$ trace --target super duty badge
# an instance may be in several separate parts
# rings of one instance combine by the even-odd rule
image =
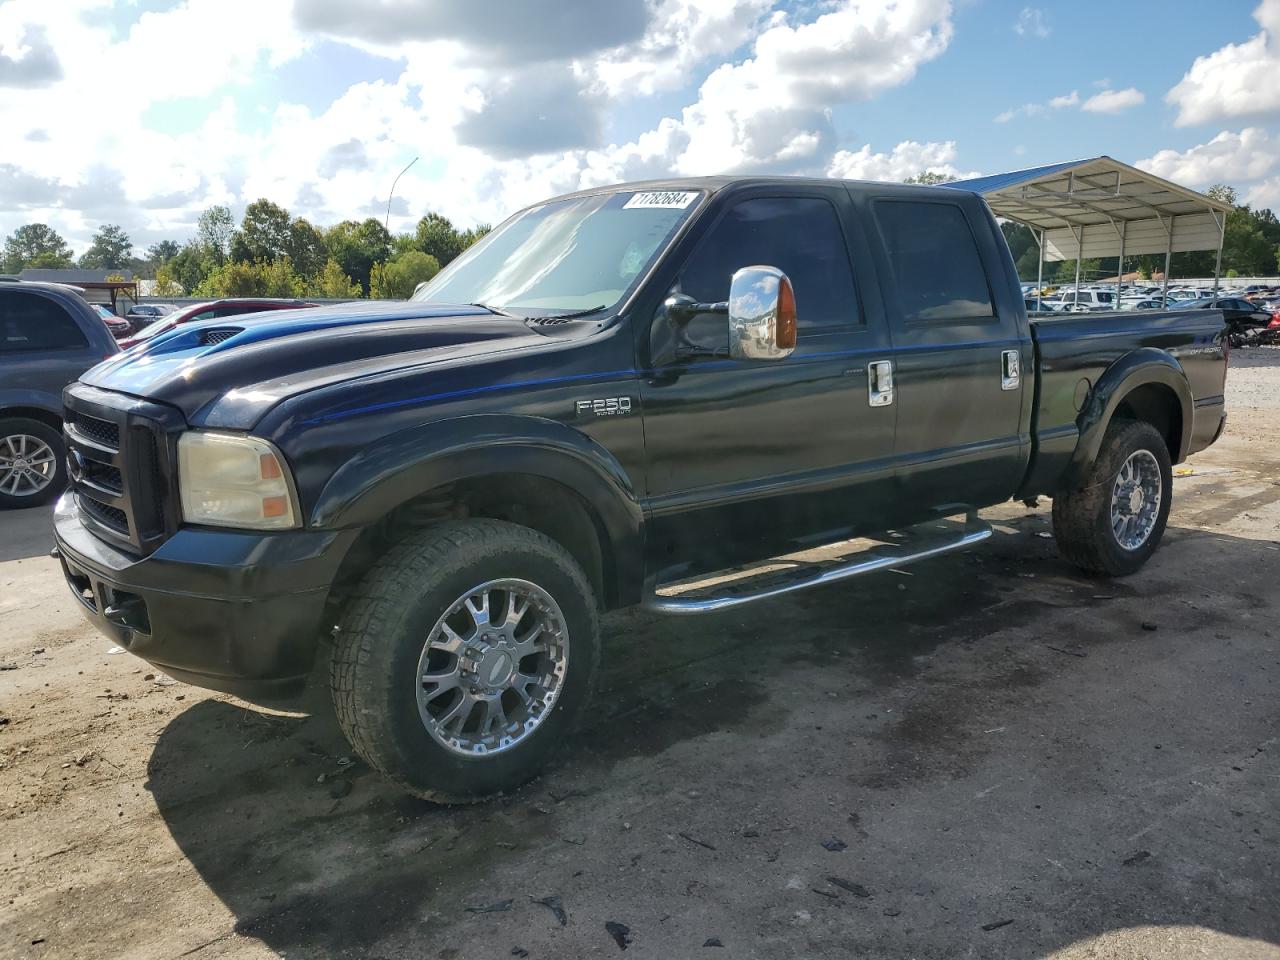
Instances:
[[[580,416],[588,415],[601,416],[622,416],[629,415],[632,411],[632,397],[611,397],[596,399],[586,399],[576,401],[576,413]]]

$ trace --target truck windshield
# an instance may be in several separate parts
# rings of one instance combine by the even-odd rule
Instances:
[[[540,317],[613,308],[621,301],[667,245],[681,223],[696,209],[704,194],[697,191],[623,191],[549,202],[520,212],[487,235],[413,295],[412,300],[454,304],[477,304],[526,317]]]

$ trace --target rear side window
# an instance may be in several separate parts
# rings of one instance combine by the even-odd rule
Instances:
[[[681,278],[681,291],[701,302],[727,301],[732,274],[743,267],[757,265],[775,266],[789,276],[796,294],[799,331],[861,323],[848,250],[835,208],[828,200],[817,198],[785,197],[749,199],[734,204],[701,241],[687,263]]]
[[[875,217],[886,248],[892,274],[891,283],[904,320],[908,322],[971,322],[991,319],[994,313],[986,275],[972,231],[961,208],[948,203],[885,200],[874,203]]]
[[[0,352],[23,352],[86,348],[89,344],[74,318],[63,308],[52,300],[40,295],[9,290],[0,292]]]

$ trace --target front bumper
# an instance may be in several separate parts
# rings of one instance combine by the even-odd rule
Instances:
[[[259,533],[192,527],[182,528],[147,557],[136,557],[106,543],[85,529],[72,494],[59,499],[54,516],[55,537],[66,580],[88,617],[106,636],[179,680],[251,699],[289,696],[301,690],[311,670],[327,597],[340,563],[357,532],[353,531],[293,531],[285,533]]]

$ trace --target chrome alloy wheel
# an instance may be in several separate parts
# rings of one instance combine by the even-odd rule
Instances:
[[[26,434],[14,434],[0,438],[0,493],[18,497],[32,496],[41,492],[51,483],[57,473],[56,456],[50,445],[38,437]]]
[[[563,688],[570,642],[564,616],[552,596],[536,584],[518,578],[484,582],[457,599],[432,627],[419,661],[416,697],[420,716],[430,736],[449,751],[467,757],[487,756],[512,748],[530,736],[549,715]]]
[[[1111,525],[1117,541],[1125,550],[1136,550],[1146,542],[1155,528],[1161,510],[1163,487],[1159,463],[1151,452],[1142,448],[1131,454],[1120,468],[1114,482],[1111,500]]]

